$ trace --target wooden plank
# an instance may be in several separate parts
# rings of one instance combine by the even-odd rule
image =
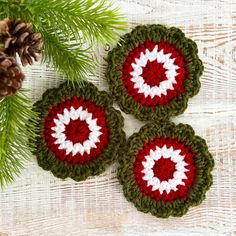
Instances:
[[[84,235],[175,235],[187,235],[191,236],[206,235],[236,235],[236,112],[236,5],[236,1],[224,0],[218,1],[210,0],[206,1],[170,0],[157,1],[153,0],[115,0],[116,4],[121,6],[129,21],[129,30],[139,24],[158,23],[179,27],[191,38],[197,42],[199,49],[199,54],[205,65],[205,70],[201,80],[202,86],[200,93],[189,101],[189,107],[183,115],[173,119],[177,123],[183,122],[192,125],[198,135],[204,136],[215,159],[214,178],[214,184],[208,193],[203,204],[190,210],[188,214],[181,218],[158,219],[148,214],[139,213],[123,196],[122,189],[116,178],[116,164],[110,167],[99,177],[90,178],[84,182],[77,183],[71,180],[62,181],[53,177],[53,175],[37,166],[35,158],[29,163],[16,183],[6,188],[4,192],[0,193],[0,232],[15,236],[33,236],[43,235],[47,236]],[[30,68],[24,69],[27,76],[26,86],[32,89],[31,96],[34,100],[38,99],[47,88],[57,86],[61,79],[50,66],[38,64]],[[102,89],[107,89],[107,85],[103,79],[104,67],[103,57],[107,55],[103,48],[99,48],[95,56],[101,64],[96,76],[91,77],[91,81]],[[136,121],[132,116],[124,114],[125,120],[125,129],[128,136],[139,129],[144,123]]]

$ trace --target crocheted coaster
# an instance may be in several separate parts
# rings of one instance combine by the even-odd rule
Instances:
[[[197,46],[195,42],[185,37],[184,33],[179,28],[167,28],[162,25],[149,25],[147,26],[138,26],[130,33],[124,35],[116,48],[109,52],[107,60],[107,70],[106,77],[109,83],[111,92],[118,102],[122,110],[127,113],[131,113],[141,120],[148,120],[152,119],[165,120],[172,116],[180,115],[186,109],[188,98],[193,96],[198,93],[200,86],[199,78],[203,71],[203,65],[197,54]]]
[[[40,137],[36,141],[37,150],[33,153],[37,156],[38,164],[46,170],[50,170],[56,177],[63,178],[70,177],[77,181],[83,180],[92,175],[97,175],[104,171],[105,167],[113,162],[117,156],[119,148],[125,141],[125,135],[122,130],[124,123],[120,112],[116,110],[112,107],[112,100],[106,92],[100,91],[91,83],[87,83],[82,87],[75,86],[64,83],[59,88],[47,90],[43,95],[43,99],[35,104],[35,109],[39,114],[41,119],[38,123]]]
[[[205,140],[195,135],[193,129],[188,125],[180,124],[176,126],[172,123],[164,124],[149,124],[141,128],[139,132],[134,134],[129,138],[126,149],[120,159],[120,166],[118,172],[118,177],[123,187],[124,195],[129,201],[133,202],[137,209],[143,212],[152,214],[158,217],[181,216],[186,213],[189,207],[197,205],[201,203],[205,197],[206,192],[212,184],[212,178],[211,171],[214,165],[214,161],[208,150]]]

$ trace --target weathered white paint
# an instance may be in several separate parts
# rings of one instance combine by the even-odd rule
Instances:
[[[130,29],[141,23],[160,23],[180,27],[187,35],[197,42],[199,49],[199,53],[205,65],[205,71],[202,77],[202,87],[199,95],[190,100],[188,110],[173,121],[180,122],[191,124],[198,135],[204,136],[215,159],[214,183],[202,205],[191,209],[186,216],[180,218],[158,219],[146,214],[138,212],[123,196],[121,187],[116,178],[116,165],[111,166],[105,173],[98,177],[91,178],[85,182],[77,183],[69,179],[64,181],[54,178],[53,175],[37,166],[35,158],[26,164],[26,168],[15,184],[8,186],[4,192],[0,193],[0,232],[15,236],[51,236],[116,235],[151,235],[172,236],[227,235],[236,235],[236,92],[236,0],[191,0],[116,0],[115,2],[122,7],[122,11],[128,15]],[[46,65],[36,65],[25,70],[27,77],[26,86],[32,89],[31,96],[34,100],[39,99],[41,95],[47,88],[57,86],[60,82],[53,69]],[[125,128],[128,136],[138,129],[143,123],[136,121],[131,115],[125,115]],[[99,70],[96,76],[91,77],[91,81],[101,88],[108,88],[103,81],[103,70]],[[103,62],[104,50],[100,49],[96,55],[101,65]]]

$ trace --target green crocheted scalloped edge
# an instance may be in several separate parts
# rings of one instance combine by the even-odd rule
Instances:
[[[205,198],[205,194],[212,184],[212,177],[211,172],[214,165],[214,161],[212,156],[209,152],[205,140],[198,136],[195,136],[194,131],[191,126],[183,124],[176,125],[173,123],[169,123],[155,124],[151,123],[142,127],[138,133],[135,133],[128,139],[126,147],[119,159],[118,178],[123,187],[124,194],[128,201],[132,202],[139,211],[146,213],[150,213],[157,217],[165,218],[172,216],[180,217],[187,213],[189,207],[199,205]],[[176,200],[172,203],[164,203],[162,200],[157,202],[148,196],[143,197],[137,185],[134,185],[133,173],[131,170],[135,157],[139,150],[143,147],[143,143],[157,136],[172,137],[177,139],[180,141],[186,141],[187,145],[191,146],[191,149],[196,155],[197,177],[193,187],[188,191],[188,199],[184,200]]]
[[[190,39],[185,37],[185,34],[179,29],[174,27],[168,28],[163,25],[155,24],[151,25],[144,25],[138,26],[132,30],[132,32],[124,35],[116,47],[108,53],[106,77],[109,83],[110,90],[113,96],[118,102],[122,111],[128,114],[132,114],[140,120],[155,120],[164,121],[172,117],[183,113],[187,107],[188,98],[192,97],[198,93],[201,85],[199,79],[203,72],[204,68],[202,62],[197,55],[198,51],[196,43]],[[189,72],[189,76],[187,80],[185,80],[185,93],[178,95],[176,99],[173,100],[163,107],[159,106],[152,108],[143,106],[136,102],[127,94],[121,78],[122,74],[120,70],[127,54],[131,50],[133,46],[137,46],[141,43],[145,42],[146,38],[157,43],[162,39],[175,45],[177,49],[182,49],[182,54],[186,56],[186,60],[188,64],[186,68]]]
[[[70,177],[76,181],[80,181],[84,180],[88,177],[98,175],[104,171],[106,167],[114,162],[119,154],[120,146],[124,145],[126,140],[124,131],[122,130],[124,125],[124,120],[120,112],[112,107],[113,100],[108,93],[104,91],[100,91],[91,83],[86,83],[81,87],[67,83],[63,83],[57,88],[47,90],[43,95],[42,99],[34,104],[34,110],[39,113],[39,117],[41,118],[37,124],[39,128],[38,131],[39,138],[37,138],[36,143],[37,149],[34,153],[37,157],[38,164],[44,169],[52,172],[54,176],[64,179]],[[104,107],[107,119],[107,123],[110,128],[109,145],[103,152],[103,154],[97,159],[83,165],[80,164],[74,165],[64,162],[59,159],[54,157],[54,153],[50,152],[47,148],[45,141],[40,136],[43,130],[43,122],[42,118],[48,115],[48,109],[53,105],[60,103],[63,98],[70,98],[74,96],[74,94],[85,99],[89,99],[95,102],[99,106]]]

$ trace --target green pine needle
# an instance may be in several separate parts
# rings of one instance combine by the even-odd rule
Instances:
[[[11,19],[21,18],[22,20],[33,23],[35,30],[42,33],[45,44],[44,60],[50,61],[58,71],[62,72],[68,80],[81,82],[87,78],[87,72],[93,72],[96,64],[91,58],[91,51],[86,48],[92,48],[97,42],[102,44],[115,42],[119,37],[118,32],[124,30],[126,23],[124,20],[124,16],[118,13],[118,9],[113,7],[111,3],[104,0],[0,0],[0,18],[7,17]]]
[[[5,98],[4,100],[0,101],[0,185],[2,189],[8,184],[14,181],[15,176],[19,175],[20,172],[23,167],[25,160],[32,156],[30,152],[34,149],[33,142],[29,142],[29,140],[33,140],[35,137],[35,130],[36,128],[33,121],[37,121],[37,114],[32,111],[32,105],[31,101],[27,98],[23,91],[20,91],[17,95]]]

